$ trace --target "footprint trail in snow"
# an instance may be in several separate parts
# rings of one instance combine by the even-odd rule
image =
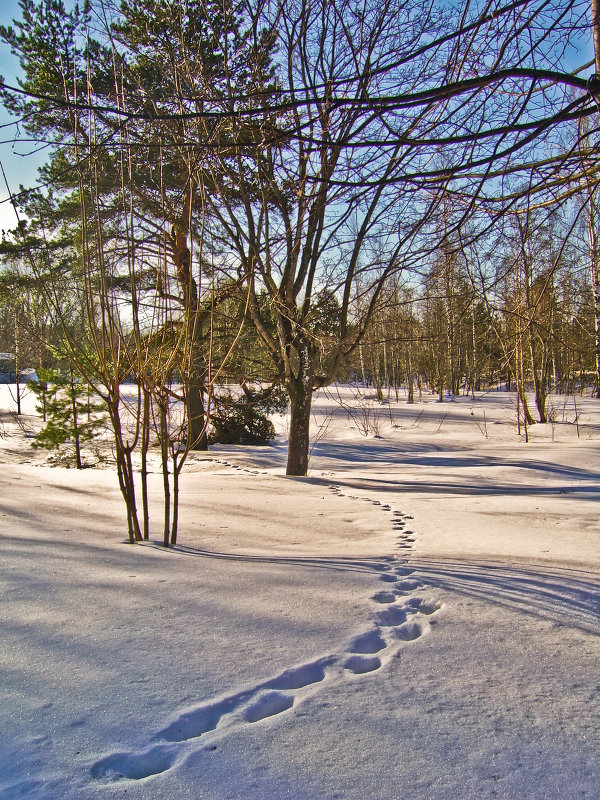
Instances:
[[[378,671],[393,658],[403,646],[418,639],[429,630],[429,619],[443,604],[422,594],[429,588],[407,564],[414,539],[413,531],[406,528],[411,517],[368,497],[345,494],[338,485],[330,485],[330,489],[334,494],[373,504],[391,517],[393,527],[397,532],[397,553],[388,561],[373,564],[383,587],[369,598],[373,605],[372,621],[369,628],[352,639],[343,653],[337,653],[285,670],[275,677],[232,694],[187,709],[177,715],[153,736],[145,749],[129,752],[114,752],[94,762],[90,769],[92,777],[100,781],[141,780],[166,772],[182,762],[194,751],[215,749],[217,744],[228,732],[241,726],[252,726],[268,719],[290,712],[308,698],[323,690],[331,683],[360,677]],[[214,458],[217,463],[236,468],[233,464]],[[237,467],[246,472],[258,474],[256,470]]]
[[[429,630],[428,618],[443,606],[440,602],[411,595],[417,591],[429,588],[424,582],[411,576],[415,574],[407,565],[407,557],[410,553],[415,540],[413,531],[406,528],[412,517],[401,512],[393,510],[391,506],[364,496],[345,494],[339,486],[333,484],[330,488],[335,494],[379,506],[382,511],[391,513],[393,526],[397,533],[396,549],[402,551],[395,556],[393,565],[380,565],[380,580],[387,585],[385,589],[375,593],[370,599],[382,608],[373,616],[374,628],[353,640],[347,650],[348,656],[343,664],[346,669],[356,674],[363,674],[377,670],[395,655],[401,642],[410,642],[417,639]]]

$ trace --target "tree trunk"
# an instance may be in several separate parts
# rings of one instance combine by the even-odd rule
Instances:
[[[193,186],[190,181],[184,199],[182,216],[179,224],[173,227],[169,236],[173,261],[176,268],[177,278],[183,294],[188,338],[189,378],[187,383],[185,400],[187,404],[190,450],[208,450],[204,401],[204,371],[202,355],[205,344],[203,338],[200,314],[198,286],[192,274],[192,256],[188,241],[191,211],[194,193]]]
[[[597,268],[593,277],[594,309],[594,327],[595,349],[595,396],[600,399],[600,279]]]
[[[600,0],[591,0],[592,24],[593,44],[594,42],[595,68],[596,74],[600,73]]]
[[[165,548],[169,547],[171,506],[170,501],[169,460],[169,435],[167,414],[168,400],[166,396],[159,401],[159,413],[160,417],[159,428],[161,451],[161,458],[163,479],[164,509],[163,545]]]
[[[118,388],[116,393],[108,399],[108,411],[111,421],[115,438],[115,448],[118,478],[121,491],[126,506],[129,538],[131,544],[142,540],[142,534],[138,520],[133,469],[131,459],[131,449],[126,446],[123,440],[119,411]]]
[[[20,373],[19,335],[18,326],[17,313],[15,310],[14,317],[14,353],[15,375],[17,411],[17,415],[21,417],[22,411],[21,406]]]
[[[471,373],[471,390],[472,398],[475,399],[475,392],[479,390],[479,385],[477,365],[478,358],[477,341],[477,336],[475,320],[475,310],[473,306],[471,309],[471,326],[472,348]]]
[[[145,386],[142,388],[143,396],[142,421],[141,442],[141,475],[142,495],[143,517],[143,536],[144,540],[149,540],[149,507],[148,484],[148,472],[147,459],[149,447],[150,435],[150,422],[151,398],[149,389]]]
[[[362,343],[359,346],[359,354],[361,370],[361,375],[363,387],[366,386],[366,375],[364,361]]]
[[[83,467],[81,456],[81,442],[80,437],[76,391],[73,371],[70,369],[71,406],[73,421],[73,436],[75,445],[76,465],[77,469],[81,470]]]
[[[415,402],[414,395],[413,371],[412,354],[412,347],[410,341],[408,346],[407,363],[407,369],[408,391],[407,403],[412,404]]]
[[[534,382],[535,398],[535,402],[538,413],[539,423],[547,423],[546,401],[547,396],[546,356],[544,352],[537,357],[533,334],[530,332],[530,339],[529,344],[532,372]]]
[[[592,206],[588,223],[588,230],[590,243],[591,259],[590,268],[594,307],[594,334],[595,356],[595,370],[594,393],[597,398],[600,398],[600,274],[598,246],[594,215]]]
[[[204,384],[200,377],[192,375],[187,390],[187,397],[190,450],[201,451],[206,451],[208,447],[206,424],[206,411],[204,403]]]
[[[135,495],[135,489],[131,459],[131,455],[129,451],[123,449],[121,443],[117,441],[116,444],[117,468],[120,487],[126,506],[129,537],[130,543],[134,543],[142,540],[142,536],[137,515],[137,509]]]
[[[181,466],[178,462],[178,454],[176,450],[173,455],[173,506],[170,542],[171,546],[175,546],[177,542],[179,511],[179,477]]]
[[[308,468],[309,442],[310,416],[312,400],[312,386],[307,380],[301,377],[292,382],[288,383],[288,391],[290,398],[291,415],[286,475],[293,476],[306,476]]]

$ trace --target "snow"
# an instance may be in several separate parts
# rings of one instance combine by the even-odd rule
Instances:
[[[430,396],[411,406],[401,397],[380,405],[346,387],[321,391],[316,398],[309,477],[284,477],[286,417],[276,419],[280,436],[272,447],[222,447],[192,455],[183,473],[180,545],[169,552],[160,548],[160,474],[152,474],[154,540],[143,546],[129,546],[117,478],[108,467],[79,471],[47,466],[46,454],[29,447],[37,426],[31,396],[24,398],[24,416],[17,425],[9,386],[0,387],[1,605],[0,800],[113,800],[224,800],[230,798],[317,800],[450,800],[599,798],[599,645],[600,533],[598,527],[600,403],[589,398],[554,398],[554,423],[532,426],[528,445],[517,434],[513,394],[498,392],[440,403]]]

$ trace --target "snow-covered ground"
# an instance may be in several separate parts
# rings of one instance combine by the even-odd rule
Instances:
[[[514,396],[501,391],[439,404],[430,395],[411,407],[404,399],[379,405],[344,388],[321,391],[316,399],[309,478],[284,477],[286,418],[277,420],[281,436],[272,447],[222,447],[191,456],[183,474],[180,546],[167,552],[160,547],[160,476],[155,474],[155,542],[133,547],[126,543],[124,513],[115,475],[108,469],[71,470],[47,467],[44,454],[29,447],[36,420],[25,415],[21,428],[11,415],[10,387],[0,387],[0,484],[2,488],[0,540],[0,798],[37,800],[137,798],[147,800],[334,800],[550,800],[600,797],[599,475],[600,402],[553,397],[554,423],[533,426],[528,445],[516,433]]]

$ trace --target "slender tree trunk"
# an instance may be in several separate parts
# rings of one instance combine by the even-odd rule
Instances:
[[[76,466],[80,471],[83,468],[81,456],[81,444],[78,423],[78,417],[77,402],[74,377],[72,369],[70,369],[71,406],[73,419],[73,435],[75,444]]]
[[[163,546],[168,548],[170,537],[171,497],[170,491],[169,470],[169,438],[167,414],[167,406],[168,400],[162,398],[159,404],[160,423],[159,425],[160,431],[161,457],[163,478],[164,512]]]
[[[361,374],[362,382],[363,386],[366,386],[366,377],[364,361],[362,343],[359,346],[359,355],[361,370]]]
[[[20,363],[19,342],[18,319],[17,312],[15,309],[14,316],[14,351],[15,374],[17,410],[17,415],[21,417],[22,411],[21,406],[20,373]]]
[[[141,442],[141,481],[142,495],[143,517],[143,536],[144,540],[149,540],[149,507],[148,484],[148,471],[147,460],[150,437],[150,414],[151,406],[150,401],[151,395],[147,387],[142,387],[143,396]]]
[[[523,422],[524,428],[525,442],[528,443],[529,441],[528,416],[529,412],[525,395],[522,396],[522,401],[524,412]]]
[[[133,469],[131,459],[131,451],[124,445],[122,434],[118,403],[109,403],[108,409],[115,437],[115,446],[117,465],[117,472],[121,491],[126,507],[128,525],[129,539],[132,544],[138,541],[143,541],[138,519]]]
[[[529,408],[526,395],[525,374],[523,359],[523,352],[521,346],[519,346],[518,355],[518,364],[517,389],[521,402],[523,410],[523,421],[526,441],[528,442],[528,427],[534,424],[535,422]]]
[[[455,358],[455,345],[454,326],[449,315],[448,317],[447,341],[448,363],[449,387],[450,392],[453,396],[457,394],[456,388],[457,386],[457,382]]]
[[[181,469],[181,465],[178,461],[178,454],[176,451],[173,456],[173,508],[170,543],[173,547],[177,542],[178,529],[179,495],[179,477]]]
[[[535,394],[535,403],[538,413],[539,423],[547,423],[546,401],[547,397],[547,390],[546,369],[545,365],[546,357],[543,352],[538,358],[536,352],[533,332],[530,329],[529,336],[529,347]]]
[[[591,0],[592,26],[595,59],[595,70],[596,74],[600,74],[600,0]]]
[[[46,422],[47,420],[47,413],[48,391],[48,383],[45,381],[40,381],[41,395],[42,407],[42,411],[43,421]]]
[[[120,487],[126,506],[129,537],[130,543],[134,543],[142,540],[142,536],[137,515],[134,480],[130,453],[117,443],[116,447],[117,455],[117,469]]]
[[[479,383],[477,366],[478,358],[477,340],[475,318],[475,310],[472,306],[471,321],[472,351],[471,374],[471,390],[472,398],[475,399],[475,391],[479,391]]]
[[[594,392],[596,397],[600,399],[600,267],[599,263],[600,259],[597,237],[594,203],[590,200],[590,207],[588,219],[588,231],[590,250],[590,272],[593,295],[594,307],[594,334],[595,356],[595,383]]]
[[[600,277],[598,268],[596,267],[594,278],[593,290],[594,294],[594,322],[595,344],[595,396],[600,399]]]
[[[408,393],[407,400],[408,404],[412,404],[415,402],[414,393],[413,369],[412,356],[412,343],[409,341],[407,357],[407,367],[408,389]]]

